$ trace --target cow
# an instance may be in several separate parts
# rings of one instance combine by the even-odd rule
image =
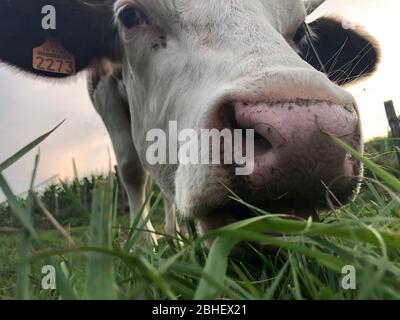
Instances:
[[[268,212],[318,218],[316,211],[328,209],[327,188],[342,205],[354,196],[363,173],[361,164],[333,142],[329,134],[336,135],[359,152],[363,151],[362,133],[357,104],[343,86],[366,77],[375,71],[379,62],[380,50],[376,40],[360,28],[346,28],[338,18],[323,17],[306,24],[306,17],[324,1],[278,0],[3,0],[0,4],[0,60],[6,64],[42,78],[64,79],[86,69],[90,96],[111,137],[121,178],[128,195],[132,220],[144,205],[146,186],[150,178],[156,182],[165,196],[167,232],[173,232],[175,207],[185,217],[196,221],[200,232],[203,233],[252,216],[252,212],[232,199],[232,194]],[[178,129],[254,130],[254,170],[250,175],[235,175],[236,164],[202,165],[174,163],[150,164],[146,156],[150,143],[146,134],[153,129],[167,130],[170,122],[175,120]],[[42,68],[33,60],[40,57],[36,50],[46,43],[55,47],[69,66],[58,70]],[[56,30],[42,27],[42,7],[52,5],[56,10]]]

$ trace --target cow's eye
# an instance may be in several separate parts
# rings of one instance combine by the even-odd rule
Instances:
[[[119,10],[118,14],[118,18],[121,23],[128,29],[131,29],[135,27],[143,24],[147,24],[148,22],[147,16],[141,11],[137,9],[130,6],[127,6]]]

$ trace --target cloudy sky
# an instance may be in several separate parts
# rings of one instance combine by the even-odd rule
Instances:
[[[108,166],[108,150],[112,148],[104,126],[92,107],[87,94],[84,75],[65,84],[46,82],[16,74],[7,68],[0,66],[0,163],[25,145],[63,120],[67,121],[52,136],[41,145],[41,161],[37,179],[38,183],[58,174],[64,179],[73,176],[72,159],[75,158],[80,176],[103,172]],[[400,0],[328,0],[317,14],[333,13],[362,25],[379,40],[383,50],[382,62],[378,73],[368,80],[349,88],[356,98],[360,107],[366,140],[385,135],[388,127],[383,104],[385,100],[392,99],[400,109],[400,82],[397,78],[400,73],[400,65],[398,61],[399,45],[397,32],[400,26],[398,15],[400,11]],[[33,152],[4,172],[16,194],[24,192],[28,187],[33,164],[34,154]],[[2,195],[0,190],[0,201]]]

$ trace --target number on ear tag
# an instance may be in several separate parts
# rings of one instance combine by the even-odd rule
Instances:
[[[33,60],[32,65],[34,69],[46,72],[55,73],[61,74],[72,75],[76,74],[76,70],[75,57],[70,53],[59,43],[55,40],[49,39],[42,45],[33,49]]]

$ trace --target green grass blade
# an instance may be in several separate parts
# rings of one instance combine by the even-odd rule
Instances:
[[[261,294],[259,291],[256,286],[254,286],[252,282],[239,266],[233,262],[231,262],[231,265],[233,270],[239,278],[241,280],[241,284],[251,295],[255,300],[260,300],[261,298]]]
[[[374,173],[396,192],[400,192],[400,181],[394,176],[383,169],[378,165],[367,159],[340,139],[333,135],[329,134],[335,142],[349,153],[349,154],[362,163],[370,170]]]
[[[272,245],[304,254],[316,259],[322,264],[336,272],[340,272],[342,266],[345,265],[343,261],[328,254],[323,253],[318,250],[313,250],[296,243],[289,242],[284,238],[264,236],[263,234],[274,232],[292,235],[315,236],[327,237],[325,236],[333,236],[346,239],[357,239],[369,243],[377,245],[382,245],[382,240],[389,246],[400,248],[400,234],[391,233],[386,231],[380,231],[377,237],[377,231],[372,232],[369,228],[362,228],[340,223],[333,224],[311,223],[304,221],[298,221],[287,219],[276,218],[271,216],[264,217],[258,217],[242,221],[223,228],[209,234],[217,237],[213,244],[204,269],[205,274],[215,282],[222,286],[224,282],[227,268],[227,262],[229,254],[236,244],[244,240],[251,240],[266,245]],[[195,299],[203,300],[216,298],[221,293],[219,289],[204,277],[203,277],[200,282],[195,295]]]
[[[290,219],[279,218],[272,216],[265,216],[263,217],[258,217],[242,221],[223,228],[218,231],[209,234],[209,236],[221,235],[225,231],[243,230],[261,233],[275,232],[282,233],[289,235],[301,235],[310,237],[317,236],[327,237],[330,236],[348,240],[352,240],[356,239],[366,243],[377,245],[382,245],[375,235],[369,228],[356,226],[348,222],[340,222],[328,224],[312,222],[310,225],[309,222]],[[400,233],[391,232],[391,231],[380,230],[379,233],[382,238],[388,247],[400,248]]]
[[[8,159],[4,161],[4,162],[0,164],[0,173],[9,167],[37,146],[46,139],[56,130],[63,124],[65,120],[64,120],[54,128],[48,132],[44,134],[23,148],[15,154]]]
[[[112,182],[98,182],[97,186],[94,193],[93,206],[90,230],[90,237],[89,246],[107,250],[112,250],[112,222],[113,218],[112,197]],[[109,300],[116,299],[114,268],[112,257],[98,252],[90,252],[88,258],[87,275],[86,282],[87,298],[93,300]]]
[[[219,284],[222,288],[224,283],[228,264],[228,257],[231,251],[234,247],[239,241],[234,239],[222,237],[218,237],[214,242],[209,253],[204,271],[204,272],[212,281],[203,276],[196,291],[194,298],[196,300],[202,300],[215,299],[219,295],[220,291],[219,287],[215,286],[213,282]]]
[[[264,296],[265,301],[266,300],[270,300],[273,299],[274,296],[276,291],[277,291],[280,284],[289,266],[290,261],[288,260],[281,269],[275,278],[272,283],[268,288]]]
[[[19,263],[17,271],[16,295],[17,300],[30,300],[30,286],[29,279],[30,267],[29,258],[30,242],[30,238],[29,233],[23,232],[21,242],[19,254]]]
[[[142,236],[147,234],[142,230],[146,230],[147,223],[151,218],[154,214],[157,209],[163,198],[163,194],[159,193],[155,201],[152,205],[145,219],[142,219],[146,205],[149,203],[154,194],[153,192],[150,192],[146,198],[145,202],[140,211],[135,218],[130,229],[129,235],[127,240],[124,246],[125,253],[128,253],[140,239]]]
[[[20,221],[25,229],[29,231],[33,239],[37,239],[38,237],[36,232],[34,229],[29,217],[27,210],[23,204],[21,204],[11,190],[11,189],[1,172],[0,175],[0,186],[13,212],[17,217]]]
[[[299,281],[298,276],[298,262],[293,256],[293,254],[290,250],[288,253],[288,259],[290,263],[291,269],[292,278],[293,282],[293,286],[292,290],[296,300],[303,300]]]
[[[57,290],[63,300],[78,300],[78,297],[62,269],[63,268],[56,263],[55,263],[53,259],[50,260],[50,265],[53,265],[56,271],[56,284]]]
[[[31,244],[31,235],[28,230],[24,230],[21,236],[20,261],[17,272],[17,276],[16,295],[18,300],[30,300],[30,284],[29,277],[30,269],[29,256]],[[33,214],[34,204],[32,196],[33,188],[35,181],[39,163],[40,153],[38,153],[35,158],[35,162],[30,184],[30,191],[28,196],[27,213],[29,219],[32,224],[33,218]]]

